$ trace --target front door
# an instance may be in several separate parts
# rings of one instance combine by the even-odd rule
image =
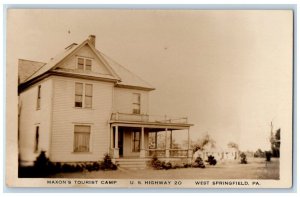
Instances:
[[[132,152],[140,152],[140,137],[141,137],[140,135],[140,131],[132,131]]]

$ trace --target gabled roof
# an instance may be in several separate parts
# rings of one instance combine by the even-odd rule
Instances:
[[[84,46],[87,45],[89,45],[92,50],[97,54],[97,53],[92,45],[90,44],[88,39],[78,45],[73,44],[67,47],[65,51],[64,51],[54,58],[40,69],[27,79],[25,80],[28,81],[37,77],[53,69],[55,69],[56,66],[65,59],[73,54]],[[103,65],[106,66],[116,80],[120,80],[116,73],[107,65]],[[101,59],[101,57],[98,58]]]
[[[138,87],[150,90],[152,90],[156,89],[137,75],[133,73],[124,67],[120,64],[115,61],[99,51],[97,52],[100,53],[100,54],[115,71],[121,79],[121,81],[117,82],[117,86],[122,87],[134,87],[138,88]]]
[[[49,71],[57,73],[63,73],[64,69],[55,70],[58,64],[63,61],[68,57],[72,55],[81,48],[87,44],[91,49],[103,63],[106,68],[108,69],[112,76],[104,75],[99,74],[99,76],[92,73],[88,74],[86,73],[82,73],[74,71],[65,71],[66,72],[84,76],[91,75],[91,77],[96,77],[112,79],[116,80],[116,86],[123,87],[134,88],[139,89],[154,90],[154,88],[149,84],[136,75],[131,72],[110,58],[99,51],[90,43],[88,38],[79,45],[74,43],[66,47],[64,51],[54,58],[51,59],[47,64],[39,62],[39,64],[35,63],[32,69],[29,69],[25,72],[28,74],[24,75],[24,69],[20,70],[19,68],[19,76],[22,76],[22,80],[20,83],[28,82],[45,74]],[[29,62],[34,62],[33,60]]]
[[[19,82],[20,83],[22,83],[34,73],[46,64],[46,63],[34,61],[29,60],[19,59],[18,64]]]

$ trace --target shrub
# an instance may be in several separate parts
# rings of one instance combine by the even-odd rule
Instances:
[[[105,154],[104,157],[103,161],[99,164],[99,166],[96,165],[98,164],[94,164],[94,168],[96,169],[99,168],[97,169],[108,170],[116,170],[117,168],[117,166],[113,163],[112,162],[111,157],[107,154]]]
[[[160,169],[162,165],[160,159],[159,161],[156,155],[153,155],[151,162],[151,166],[155,169]]]
[[[210,155],[209,157],[208,155],[208,160],[205,161],[209,163],[209,165],[216,165],[217,164],[217,160],[213,157],[215,156]]]
[[[241,160],[241,164],[247,164],[247,161],[246,154],[242,152],[240,155]]]
[[[58,173],[61,172],[81,172],[85,170],[89,171],[108,170],[117,170],[117,166],[113,163],[112,162],[110,156],[106,153],[102,162],[97,162],[70,164],[66,163],[62,164],[60,162],[52,163],[46,156],[45,151],[41,151],[41,152],[34,163],[34,166],[28,167],[23,167],[19,166],[18,176],[21,178],[42,177],[46,177],[52,174]]]
[[[204,162],[203,161],[201,157],[197,157],[194,163],[193,167],[200,168],[205,168]]]
[[[184,164],[183,167],[185,168],[189,168],[193,166],[190,164]]]
[[[164,161],[162,166],[164,170],[165,168],[167,170],[172,168],[172,164],[169,162],[165,163]]]
[[[264,158],[266,157],[266,152],[264,152],[260,149],[258,149],[254,154],[253,156],[255,157]]]
[[[175,169],[175,166],[173,166],[171,162],[167,162],[161,161],[158,159],[156,155],[155,154],[152,158],[151,162],[151,166],[155,169],[159,169],[157,170],[164,169],[166,170],[171,169]],[[178,165],[176,166],[177,168],[178,166]]]
[[[44,177],[49,175],[53,173],[54,173],[55,167],[54,169],[54,164],[50,162],[48,158],[46,157],[46,153],[45,151],[41,151],[41,152],[34,162],[34,164],[33,168],[34,172],[33,176],[36,177]]]

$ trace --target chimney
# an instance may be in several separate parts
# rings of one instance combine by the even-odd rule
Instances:
[[[95,47],[96,37],[95,35],[89,35],[89,38],[88,38],[91,44]]]

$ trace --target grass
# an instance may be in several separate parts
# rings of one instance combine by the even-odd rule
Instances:
[[[206,168],[202,169],[198,168],[184,168],[180,169],[160,170],[149,169],[141,170],[127,170],[107,171],[100,171],[72,173],[62,173],[56,174],[48,178],[74,178],[97,179],[274,179],[279,180],[279,159],[272,158],[272,161],[266,164],[265,159],[261,158],[248,158],[248,164],[240,164],[239,161],[234,161],[219,163],[215,166],[206,165]]]

